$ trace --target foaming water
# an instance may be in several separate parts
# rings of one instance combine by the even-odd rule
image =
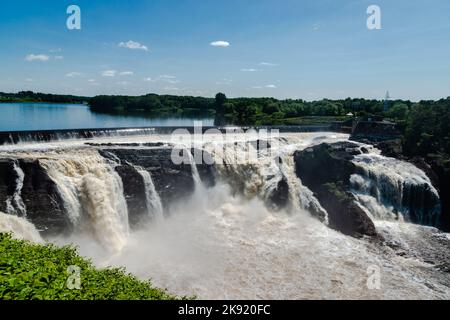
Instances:
[[[15,172],[17,176],[15,183],[16,183],[16,188],[15,186],[14,194],[6,199],[6,203],[7,213],[11,214],[26,215],[26,207],[24,203],[22,198],[21,193],[23,187],[24,179],[24,173],[16,161],[14,161],[13,166]]]
[[[142,168],[137,168],[138,173],[141,175],[144,181],[145,190],[146,198],[146,203],[148,211],[148,216],[154,218],[159,221],[163,219],[163,208],[161,200],[156,190],[150,173]]]
[[[428,272],[416,273],[415,267],[392,258],[391,254],[384,252],[367,240],[348,237],[329,229],[304,211],[298,211],[290,215],[285,212],[274,213],[267,210],[263,203],[257,199],[249,201],[241,197],[233,197],[227,185],[219,185],[199,197],[195,197],[178,208],[163,223],[151,225],[144,230],[131,234],[127,244],[121,252],[112,257],[103,254],[81,244],[82,253],[94,257],[94,261],[101,266],[113,265],[124,266],[131,272],[143,279],[151,278],[155,285],[166,288],[173,293],[181,295],[194,295],[206,299],[367,299],[379,299],[445,298],[450,296],[444,285],[435,284],[439,290],[432,290],[426,286]],[[370,290],[367,285],[369,266],[378,266],[382,273],[382,286],[380,290]]]
[[[94,149],[77,148],[73,149],[50,151],[34,151],[8,154],[9,156],[37,160],[46,170],[50,178],[54,181],[63,200],[64,205],[70,219],[78,232],[84,232],[89,233],[106,248],[113,252],[118,251],[126,244],[129,231],[128,220],[128,212],[123,190],[122,181],[114,169],[114,164],[108,162]]]
[[[18,239],[31,241],[37,243],[44,242],[40,235],[35,226],[24,218],[9,214],[5,214],[0,212],[0,233],[11,233],[13,238]]]
[[[71,236],[50,239],[59,244],[77,244],[83,255],[92,258],[99,267],[122,266],[142,279],[152,279],[154,285],[165,288],[176,295],[194,295],[206,299],[403,299],[415,299],[450,298],[448,276],[428,262],[429,257],[417,254],[428,247],[435,247],[441,234],[398,221],[386,222],[395,207],[387,204],[397,202],[399,210],[405,207],[405,200],[394,202],[404,184],[415,185],[430,185],[423,172],[381,156],[370,155],[358,157],[355,162],[361,169],[361,174],[351,177],[360,206],[373,216],[383,239],[356,239],[332,230],[311,215],[311,211],[326,213],[312,192],[305,187],[295,174],[293,153],[319,143],[348,140],[348,135],[325,133],[284,134],[270,142],[271,150],[259,150],[257,161],[249,163],[240,158],[251,148],[245,136],[236,133],[232,143],[222,142],[213,134],[204,136],[198,144],[222,165],[215,166],[218,174],[216,186],[209,189],[203,186],[192,156],[188,153],[196,189],[188,200],[178,203],[171,203],[170,212],[164,212],[150,173],[142,169],[135,167],[144,179],[147,208],[160,219],[156,222],[151,220],[134,231],[129,231],[127,209],[121,180],[113,168],[121,162],[117,157],[103,158],[96,149],[84,145],[85,141],[68,141],[29,146],[0,147],[0,151],[12,158],[26,158],[37,159],[57,185],[76,230]],[[147,142],[171,143],[170,136],[145,136],[96,138],[95,143],[133,143],[144,149]],[[289,187],[289,206],[277,211],[268,208],[265,202],[283,179]],[[381,271],[381,288],[370,289],[367,281],[374,266]],[[410,255],[400,256],[397,251],[399,247]],[[371,192],[374,188],[380,192],[380,198]],[[385,175],[376,180],[373,172]],[[396,186],[387,190],[383,185]],[[423,243],[417,237],[430,240]],[[382,194],[383,189],[393,192]],[[365,195],[368,202],[361,201]],[[438,247],[443,253],[447,249]]]
[[[361,173],[352,175],[350,179],[354,192],[360,205],[368,210],[371,216],[377,219],[391,220],[396,219],[412,221],[424,224],[435,225],[441,210],[438,191],[435,189],[430,180],[424,172],[408,162],[386,157],[376,154],[363,154],[355,157],[353,163],[359,168]]]

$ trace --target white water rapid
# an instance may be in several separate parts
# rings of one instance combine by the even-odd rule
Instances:
[[[421,253],[432,255],[435,251],[445,256],[449,249],[442,244],[447,235],[432,228],[407,223],[413,202],[406,195],[421,195],[427,187],[432,194],[436,191],[424,173],[410,164],[371,153],[355,157],[354,163],[361,170],[351,177],[352,190],[360,205],[373,219],[383,239],[352,238],[329,228],[326,222],[326,213],[314,195],[295,174],[293,152],[324,142],[347,141],[348,135],[332,133],[286,133],[269,142],[272,153],[260,149],[257,161],[242,159],[250,145],[242,142],[245,134],[236,134],[232,143],[221,142],[214,134],[204,137],[200,144],[218,163],[216,185],[210,188],[203,187],[199,171],[190,157],[196,189],[192,197],[170,204],[170,213],[164,208],[151,174],[143,168],[136,168],[144,180],[148,213],[159,217],[158,223],[150,223],[143,228],[131,231],[128,225],[128,212],[123,183],[114,169],[120,160],[106,160],[95,148],[85,145],[85,141],[64,141],[0,147],[0,157],[15,159],[38,159],[56,185],[76,230],[69,236],[58,236],[45,239],[60,244],[76,244],[82,255],[90,257],[99,266],[122,266],[142,279],[152,279],[154,285],[165,288],[176,295],[194,295],[207,299],[426,299],[450,299],[450,277]],[[143,136],[94,138],[94,142],[108,144],[133,143],[147,149],[144,143],[171,143],[171,136],[147,134]],[[269,209],[264,203],[282,180],[289,186],[289,205],[279,210]],[[11,229],[16,233],[31,240],[28,222],[11,216],[0,215],[0,230]],[[372,270],[380,270],[380,287],[373,288],[368,283]],[[324,213],[324,223],[311,216],[311,211]]]

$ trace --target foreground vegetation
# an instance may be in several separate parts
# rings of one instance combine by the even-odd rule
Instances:
[[[107,269],[99,270],[93,267],[91,262],[79,256],[73,247],[64,247],[60,248],[50,244],[46,245],[33,244],[26,241],[12,239],[9,234],[0,234],[0,300],[27,300],[31,299],[40,300],[167,300],[176,298],[163,290],[152,287],[151,283],[140,281],[130,274],[126,274],[123,269]],[[76,281],[72,282],[74,274],[68,272],[69,266],[77,266],[80,271],[80,289],[69,289],[69,287],[76,287]]]

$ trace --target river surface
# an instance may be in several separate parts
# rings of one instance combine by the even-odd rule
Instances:
[[[123,116],[102,114],[91,112],[90,108],[86,105],[76,104],[60,104],[38,103],[0,103],[0,131],[13,131],[46,130],[99,128],[147,127],[156,126],[192,126],[195,121],[202,121],[203,125],[213,125],[213,119],[173,117],[159,118],[149,118],[134,116]]]

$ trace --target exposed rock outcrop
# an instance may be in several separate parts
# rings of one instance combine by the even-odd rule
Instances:
[[[69,232],[73,227],[56,186],[38,160],[18,160],[16,163],[24,173],[23,182],[20,197],[26,209],[26,218],[31,221],[42,234],[46,235],[63,234]],[[14,167],[14,160],[10,159],[0,159],[0,211],[8,212],[7,199],[13,197],[17,184],[18,175]],[[24,215],[14,207],[16,212],[12,212],[18,215]]]
[[[296,168],[296,173],[304,185],[314,192],[320,203],[328,212],[329,226],[345,234],[358,237],[364,235],[372,236],[376,234],[374,224],[365,212],[353,201],[353,197],[349,192],[350,188],[349,183],[350,176],[356,171],[356,167],[351,161],[355,155],[363,153],[358,145],[351,142],[339,142],[341,143],[329,144],[325,143],[300,151],[295,152],[294,157]]]
[[[110,158],[112,154],[121,161],[121,165],[117,169],[123,181],[125,190],[137,189],[138,193],[142,194],[140,184],[143,183],[136,175],[136,170],[132,170],[132,166],[136,166],[148,171],[151,175],[156,189],[161,199],[163,205],[166,209],[173,203],[187,198],[193,193],[195,187],[191,165],[188,160],[181,164],[175,164],[171,157],[174,148],[166,147],[161,148],[141,149],[119,148],[103,149],[99,150],[100,154],[106,158]],[[201,179],[207,186],[211,186],[215,184],[214,169],[212,165],[202,164],[197,164],[197,168]],[[131,191],[127,199],[130,206],[135,207],[142,196],[136,195],[131,196]],[[137,212],[142,211],[143,207],[138,207]],[[130,211],[134,210],[130,207]]]
[[[148,210],[146,202],[146,192],[144,180],[142,176],[133,166],[127,165],[119,165],[115,169],[121,178],[124,185],[124,195],[127,203],[128,211],[129,222],[131,227],[137,227],[142,220],[148,216]]]

